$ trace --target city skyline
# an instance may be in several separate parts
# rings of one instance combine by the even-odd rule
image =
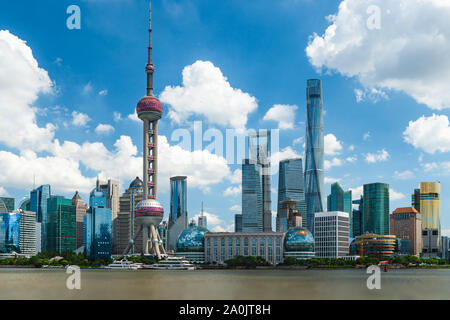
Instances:
[[[245,22],[242,15],[257,9],[252,5],[240,6],[233,2],[227,8],[220,4],[194,4],[186,9],[196,13],[195,17],[187,19],[193,26],[186,26],[165,3],[155,2],[153,8],[159,12],[154,21],[159,34],[154,40],[158,46],[154,59],[158,72],[156,76],[158,83],[156,94],[168,109],[161,121],[160,148],[164,148],[166,158],[160,160],[159,198],[168,218],[170,193],[169,176],[185,174],[189,178],[188,211],[192,217],[200,212],[200,203],[203,198],[210,198],[205,213],[212,231],[233,230],[234,214],[240,212],[240,164],[226,165],[220,157],[209,154],[212,165],[209,171],[200,166],[181,166],[180,172],[172,172],[175,157],[192,158],[193,150],[180,150],[170,138],[176,128],[190,128],[191,121],[202,120],[204,129],[211,128],[222,130],[229,127],[280,129],[280,152],[272,157],[304,157],[306,106],[304,92],[306,79],[319,77],[322,81],[324,100],[325,174],[324,197],[328,194],[330,183],[338,179],[344,190],[353,190],[353,200],[357,200],[364,184],[376,182],[388,183],[391,188],[390,214],[395,208],[410,206],[410,196],[421,182],[441,181],[442,189],[442,235],[450,229],[448,175],[444,165],[449,149],[445,146],[433,149],[415,140],[429,123],[444,123],[449,114],[448,109],[434,110],[416,102],[407,93],[387,90],[380,92],[366,91],[357,78],[347,79],[339,74],[316,74],[317,60],[311,51],[317,43],[308,43],[307,37],[316,32],[321,36],[331,22],[313,22],[310,18],[298,23],[283,5],[263,5],[253,21],[260,28],[263,35],[270,35],[271,23],[264,20],[270,6],[274,11],[275,20],[284,15],[293,27],[302,28],[301,35],[294,39],[277,21],[272,30],[281,36],[272,45],[253,38],[247,46],[244,38],[230,38],[205,16],[202,10],[225,9],[223,15],[213,14],[221,21],[232,16],[231,35]],[[85,203],[97,177],[120,180],[120,195],[137,175],[142,179],[142,144],[140,140],[141,124],[128,118],[134,104],[139,98],[143,89],[142,68],[144,48],[129,41],[141,44],[145,31],[145,2],[124,6],[119,3],[107,7],[83,2],[81,6],[84,22],[80,31],[70,31],[50,20],[41,26],[19,22],[25,14],[14,4],[1,4],[2,12],[8,12],[0,27],[4,31],[0,37],[0,43],[11,45],[25,39],[19,50],[32,49],[32,55],[41,69],[29,68],[45,79],[44,70],[55,84],[52,90],[58,90],[58,94],[44,94],[48,87],[41,78],[31,79],[44,87],[24,83],[26,89],[40,97],[36,102],[28,96],[23,100],[11,95],[11,101],[17,104],[17,109],[35,115],[33,120],[19,118],[24,126],[36,129],[35,143],[30,147],[30,137],[14,138],[10,126],[0,138],[0,166],[3,170],[0,176],[0,194],[15,197],[18,205],[22,197],[32,190],[35,176],[36,186],[51,184],[53,194],[71,197],[78,190]],[[233,88],[243,90],[243,96],[232,90],[228,94],[242,98],[242,113],[223,116],[222,123],[213,112],[198,109],[186,110],[178,103],[190,94],[189,89],[203,98],[201,87],[187,88],[181,75],[186,66],[185,73],[198,78],[203,72],[221,85],[229,84]],[[322,7],[309,3],[291,5],[297,16],[304,10],[314,10],[316,17],[338,12],[338,3],[330,3]],[[140,16],[126,28],[118,18],[116,27],[99,18],[101,11],[113,16],[122,10],[128,15]],[[95,48],[101,55],[97,56],[91,51],[78,57],[82,43],[94,40],[98,34],[111,39],[111,43],[100,42]],[[270,95],[265,92],[267,81],[257,79],[266,75],[269,62],[273,64],[269,71],[286,79],[277,84],[272,81]],[[185,34],[186,51],[168,50],[174,43],[171,28]],[[53,27],[56,41],[67,45],[67,49],[53,48],[42,30]],[[266,54],[249,64],[243,51],[231,52],[240,46],[245,47],[250,57],[255,57],[261,47],[271,47]],[[59,4],[49,10],[65,19],[65,7]],[[10,175],[12,162],[21,163],[30,163],[16,170],[16,176]],[[22,66],[19,53],[5,60]],[[64,179],[55,180],[55,171],[66,168]],[[201,28],[196,35],[189,31],[199,26],[210,26],[208,33]],[[277,194],[272,192],[272,212],[277,210]],[[278,175],[272,175],[271,188],[277,190]],[[118,52],[107,55],[105,62],[97,63],[111,48]],[[118,77],[111,77],[109,66],[118,69]],[[3,118],[13,125],[16,120],[2,113]],[[32,11],[39,13],[42,8],[31,3]],[[176,96],[177,85],[184,92],[185,96]],[[90,151],[99,155],[81,160]],[[50,131],[47,122],[59,128]],[[124,39],[125,31],[115,29],[125,29],[131,39]],[[209,49],[209,43],[217,44],[217,49]],[[123,61],[123,55],[131,56],[131,61]],[[302,54],[307,47],[310,51],[306,58]],[[129,83],[119,78],[135,79]],[[225,83],[220,81],[220,76],[227,77]],[[225,54],[232,54],[233,59],[227,58]],[[288,52],[282,53],[275,45]],[[201,41],[202,35],[207,35],[205,41]],[[282,60],[290,60],[291,66]]]

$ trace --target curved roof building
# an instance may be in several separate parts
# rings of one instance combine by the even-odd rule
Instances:
[[[177,240],[176,247],[176,252],[204,252],[204,234],[210,231],[202,227],[199,227],[194,224],[190,224],[188,228],[183,231],[179,236]]]

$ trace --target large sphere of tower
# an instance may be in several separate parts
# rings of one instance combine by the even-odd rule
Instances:
[[[136,223],[139,225],[149,226],[151,225],[158,226],[161,222],[163,218],[164,210],[160,203],[155,199],[148,199],[139,202],[136,207],[135,210]]]
[[[152,96],[144,96],[138,103],[136,108],[136,112],[138,116],[141,120],[148,120],[152,121],[161,119],[163,112],[163,108],[161,103],[156,97]]]

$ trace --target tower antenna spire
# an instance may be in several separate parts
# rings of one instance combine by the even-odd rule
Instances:
[[[152,50],[151,37],[152,33],[151,22],[151,0],[149,2],[149,36],[148,57],[148,62],[146,67],[147,79],[147,96],[153,96],[153,74],[155,70],[155,69],[152,62]]]

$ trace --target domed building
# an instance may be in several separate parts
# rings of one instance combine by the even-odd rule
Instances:
[[[188,228],[181,232],[177,240],[176,245],[176,249],[175,256],[184,257],[191,262],[196,263],[204,263],[204,244],[205,242],[204,235],[210,231],[205,228],[197,226],[194,222],[191,222]]]
[[[315,257],[314,246],[314,238],[310,231],[303,227],[295,227],[289,229],[286,233],[284,239],[284,257],[290,257],[303,259],[307,259]]]

